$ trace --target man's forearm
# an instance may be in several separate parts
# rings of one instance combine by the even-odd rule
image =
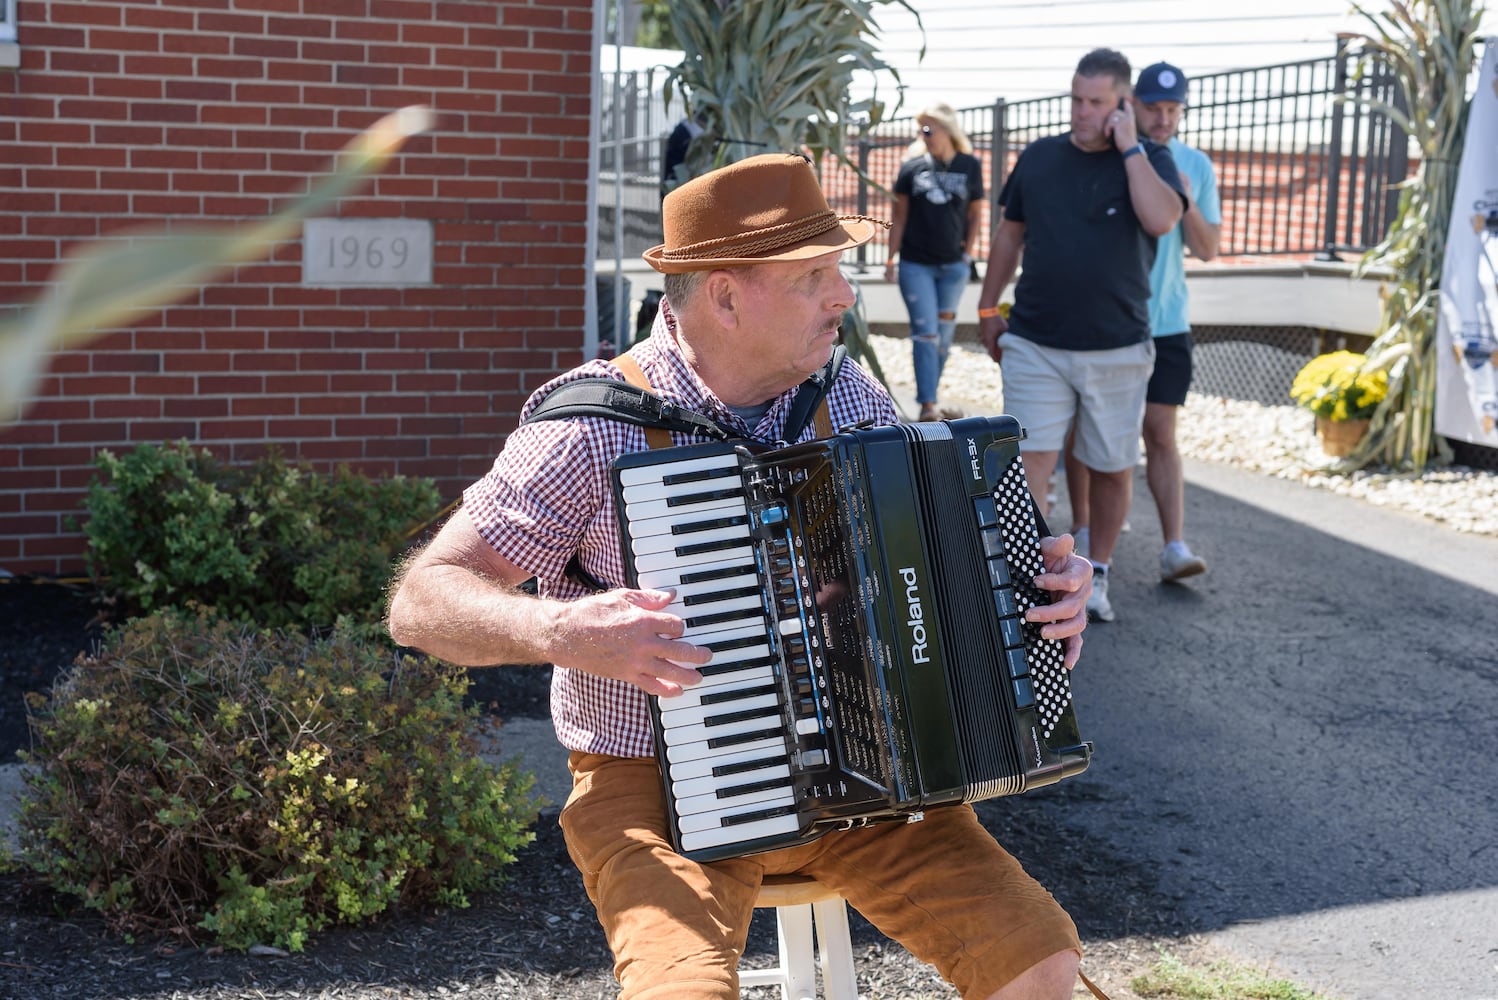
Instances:
[[[1220,247],[1220,225],[1207,222],[1194,200],[1183,217],[1182,224],[1184,239],[1194,257],[1203,261],[1212,260],[1217,254]]]
[[[992,242],[984,280],[979,300],[979,308],[991,308],[997,305],[1006,287],[1012,279],[1017,268],[1020,254],[1020,245],[1005,235],[1005,224],[1002,223]]]
[[[464,667],[552,662],[551,640],[556,626],[556,602],[542,599],[456,566],[435,566],[414,570],[399,582],[389,608],[389,630],[394,641]]]
[[[1181,220],[1183,209],[1181,195],[1161,178],[1145,155],[1135,155],[1124,159],[1131,203],[1140,224],[1150,235],[1157,237],[1165,235]]]

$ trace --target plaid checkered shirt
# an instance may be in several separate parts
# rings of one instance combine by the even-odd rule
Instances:
[[[536,577],[540,597],[574,601],[590,591],[563,572],[575,553],[583,570],[608,587],[628,586],[617,516],[610,489],[609,469],[618,455],[647,449],[643,428],[617,420],[588,417],[523,423],[510,435],[489,473],[464,491],[464,508],[484,539],[511,562]],[[629,757],[654,757],[646,694],[629,683],[556,666],[551,683],[551,713],[559,741],[569,749]],[[778,442],[795,390],[780,395],[752,429],[702,382],[686,362],[677,339],[677,319],[663,300],[650,337],[630,351],[657,393],[680,406],[708,415],[747,438]],[[881,425],[896,423],[895,407],[884,389],[856,363],[845,363],[827,398],[833,427],[864,422]],[[584,376],[603,376],[623,381],[622,373],[606,360],[593,360],[545,384],[526,402],[521,419],[560,384]],[[673,444],[701,443],[684,435],[673,435]],[[810,422],[798,440],[811,440],[816,433]]]

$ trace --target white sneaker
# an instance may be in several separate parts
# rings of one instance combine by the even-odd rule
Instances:
[[[1074,550],[1077,555],[1085,559],[1089,557],[1090,537],[1089,529],[1086,525],[1072,532],[1074,539]]]
[[[1108,579],[1107,574],[1094,571],[1092,583],[1093,589],[1088,599],[1086,608],[1089,618],[1096,621],[1111,622],[1115,620],[1116,616],[1108,597]]]
[[[1208,567],[1205,560],[1193,554],[1184,542],[1168,544],[1160,556],[1160,569],[1162,581],[1167,582],[1177,581],[1206,572]]]

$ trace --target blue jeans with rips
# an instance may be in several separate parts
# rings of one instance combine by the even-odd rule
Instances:
[[[948,264],[934,265],[918,264],[901,259],[898,266],[898,282],[910,319],[917,403],[934,404],[937,399],[937,388],[953,339],[957,323],[956,312],[963,288],[969,279],[970,265],[963,258]]]

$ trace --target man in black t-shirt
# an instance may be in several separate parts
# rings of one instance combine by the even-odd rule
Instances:
[[[1004,408],[1021,422],[1029,435],[1022,446],[1029,488],[1042,503],[1069,427],[1076,422],[1075,456],[1092,471],[1091,557],[1096,569],[1089,611],[1095,619],[1114,620],[1105,576],[1132,494],[1132,470],[1139,457],[1139,438],[1154,351],[1148,319],[1149,279],[1157,239],[1178,224],[1186,203],[1169,149],[1139,140],[1130,101],[1132,70],[1124,55],[1100,48],[1082,57],[1071,84],[1071,131],[1034,142],[1023,151],[1002,190],[1003,219],[994,237],[979,307],[981,339],[995,361],[1002,359]],[[996,305],[1024,254],[1024,265],[1007,322]]]

